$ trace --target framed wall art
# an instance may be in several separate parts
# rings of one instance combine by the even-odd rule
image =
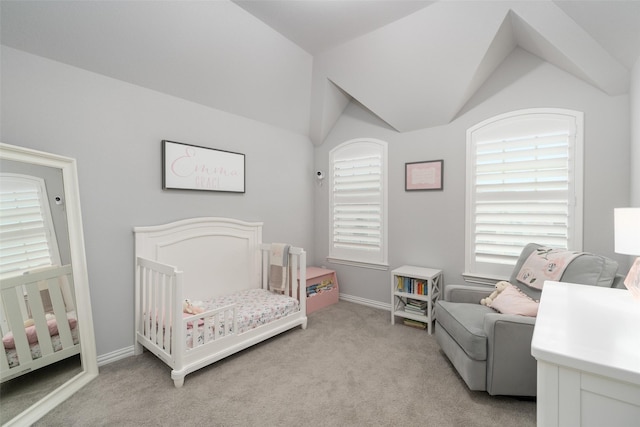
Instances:
[[[405,165],[405,191],[420,191],[443,190],[443,160],[434,160],[432,161],[426,161],[407,163]]]
[[[245,155],[237,153],[171,141],[162,140],[162,189],[180,189],[243,193],[245,192]]]

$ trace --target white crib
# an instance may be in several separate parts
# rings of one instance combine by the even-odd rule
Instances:
[[[3,339],[3,352],[5,356],[0,359],[1,383],[79,353],[80,349],[76,326],[72,271],[71,265],[49,267],[0,281],[0,327]]]
[[[136,283],[135,296],[135,353],[140,354],[145,347],[172,368],[171,376],[176,387],[182,387],[186,375],[253,345],[300,325],[304,330],[307,324],[306,309],[306,253],[302,248],[291,247],[289,253],[289,279],[287,289],[279,297],[289,305],[294,304],[291,312],[267,323],[242,331],[237,319],[243,303],[236,302],[214,308],[195,315],[183,315],[183,303],[184,299],[199,300],[227,296],[242,291],[251,292],[255,289],[269,290],[270,245],[262,243],[262,223],[210,217],[182,220],[164,225],[135,228]],[[298,284],[303,283],[302,293]],[[202,330],[202,335],[195,339]]]

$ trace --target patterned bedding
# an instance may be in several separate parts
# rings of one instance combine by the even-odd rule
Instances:
[[[299,303],[296,299],[262,289],[250,289],[225,296],[214,298],[204,301],[191,301],[194,305],[202,308],[206,311],[237,303],[237,334],[240,334],[270,322],[287,316],[300,310]],[[225,322],[232,322],[231,318],[225,319],[222,313],[214,318],[211,326],[206,328],[209,341],[224,336]],[[195,329],[197,344],[203,344],[205,335],[204,326],[200,325]],[[187,332],[187,348],[192,348],[194,333],[194,328],[189,328]]]
[[[17,350],[15,349],[7,349],[6,352],[9,368],[12,368],[20,365],[17,354]],[[42,357],[41,347],[37,342],[30,345],[31,355],[32,359],[37,359]],[[62,349],[62,344],[59,335],[55,335],[51,337],[54,353]],[[76,327],[72,329],[71,328],[71,332],[74,344],[78,344],[78,328]]]

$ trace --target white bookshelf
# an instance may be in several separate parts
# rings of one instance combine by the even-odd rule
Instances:
[[[391,308],[391,323],[395,324],[395,316],[399,317],[425,323],[429,334],[431,334],[433,326],[435,303],[440,297],[442,285],[442,270],[423,267],[405,265],[396,269],[391,272],[391,295],[392,299]],[[425,302],[424,309],[419,311],[407,309],[408,300],[413,300]]]

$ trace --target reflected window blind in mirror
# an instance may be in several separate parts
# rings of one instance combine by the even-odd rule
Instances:
[[[8,174],[2,174],[2,185],[0,192],[0,277],[14,276],[35,268],[61,264],[57,246],[45,184],[41,178],[26,175]]]

